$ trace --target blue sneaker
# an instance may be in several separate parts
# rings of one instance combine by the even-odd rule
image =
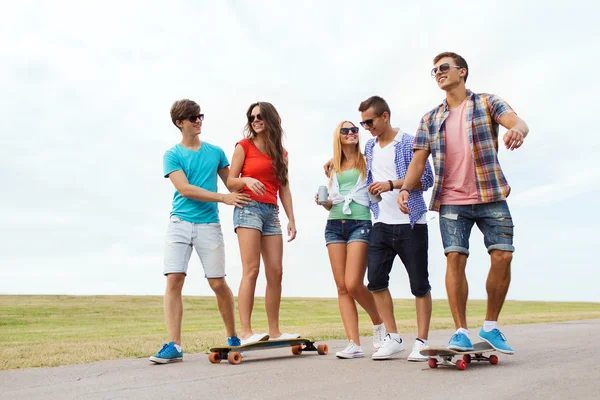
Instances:
[[[473,350],[473,346],[468,336],[463,333],[455,333],[451,338],[446,348],[461,351],[468,351]]]
[[[161,350],[156,354],[150,357],[149,360],[155,363],[162,364],[177,362],[181,362],[183,359],[183,351],[178,351],[175,346],[174,342],[169,342],[168,344],[164,344]]]
[[[506,337],[496,328],[491,331],[487,332],[482,327],[479,333],[479,337],[483,340],[488,343],[496,350],[502,353],[507,354],[514,354],[514,350],[508,345],[506,341]]]
[[[240,346],[241,344],[241,340],[236,336],[232,336],[227,338],[228,346]]]

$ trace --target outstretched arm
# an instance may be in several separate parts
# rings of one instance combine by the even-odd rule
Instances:
[[[245,194],[239,193],[222,194],[206,190],[197,186],[190,184],[183,170],[177,170],[169,173],[169,178],[179,193],[184,197],[199,201],[208,202],[220,202],[239,207],[245,204],[248,204],[249,196]]]
[[[501,125],[507,129],[507,132],[503,135],[503,140],[507,149],[512,150],[519,148],[523,144],[524,138],[529,134],[529,129],[525,121],[518,117],[516,113],[510,112],[502,115],[498,121]]]

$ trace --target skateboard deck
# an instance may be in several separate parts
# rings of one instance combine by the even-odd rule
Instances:
[[[437,368],[438,365],[451,366],[455,367],[460,370],[466,370],[467,364],[473,361],[486,361],[493,365],[498,364],[498,358],[496,355],[484,356],[484,353],[495,351],[495,350],[491,345],[486,342],[479,342],[473,345],[473,350],[465,351],[454,350],[443,347],[425,347],[420,351],[420,355],[429,356],[428,364],[430,368]],[[457,356],[462,356],[462,358],[453,363],[452,359]],[[439,356],[439,360],[435,358]]]
[[[275,340],[260,341],[238,346],[221,346],[210,348],[209,361],[212,363],[217,363],[226,358],[230,364],[236,365],[242,363],[242,357],[241,352],[268,349],[287,347],[291,347],[292,354],[299,355],[304,351],[315,351],[320,355],[326,355],[328,352],[328,346],[324,344],[315,345],[315,341],[304,338],[297,338],[293,339]]]

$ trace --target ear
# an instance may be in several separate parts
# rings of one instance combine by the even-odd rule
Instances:
[[[465,77],[467,73],[467,69],[465,68],[460,68],[459,71],[459,76],[464,78]]]
[[[179,120],[176,120],[175,122],[176,126],[180,128],[181,130],[183,127],[183,122]]]

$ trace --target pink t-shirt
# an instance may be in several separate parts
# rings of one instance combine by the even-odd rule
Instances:
[[[479,203],[475,175],[474,160],[465,123],[464,111],[466,100],[458,107],[449,111],[449,114],[445,121],[445,166],[443,183],[441,189],[440,200],[442,205],[466,205]]]

